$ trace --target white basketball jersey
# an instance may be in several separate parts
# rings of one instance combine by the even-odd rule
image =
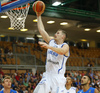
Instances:
[[[46,72],[48,72],[54,74],[64,74],[66,69],[66,62],[69,56],[62,55],[58,54],[50,49],[48,49],[47,52],[46,67]],[[49,43],[50,46],[58,48],[64,47],[62,46],[68,43],[59,44],[61,45],[56,44],[55,40],[52,39]]]
[[[69,90],[65,89],[67,90],[63,93],[76,93],[76,88],[75,87],[71,87]]]

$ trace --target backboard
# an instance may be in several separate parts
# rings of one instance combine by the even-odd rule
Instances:
[[[5,12],[7,11],[15,8],[28,3],[34,2],[36,0],[0,0],[0,13]]]

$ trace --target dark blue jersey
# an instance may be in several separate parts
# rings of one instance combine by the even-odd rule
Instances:
[[[11,93],[17,93],[17,91],[11,89],[10,92]],[[4,93],[4,90],[3,90],[1,91],[0,92],[0,93]]]
[[[95,89],[96,88],[91,87],[85,92],[82,90],[81,90],[76,93],[94,93]]]

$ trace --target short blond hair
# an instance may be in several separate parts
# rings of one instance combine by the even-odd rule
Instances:
[[[10,76],[6,76],[2,81],[3,84],[5,79],[10,79],[12,83],[12,78]]]

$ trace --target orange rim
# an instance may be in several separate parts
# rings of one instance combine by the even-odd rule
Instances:
[[[19,10],[27,8],[31,5],[28,3],[28,6],[17,8],[12,9],[14,10]]]

